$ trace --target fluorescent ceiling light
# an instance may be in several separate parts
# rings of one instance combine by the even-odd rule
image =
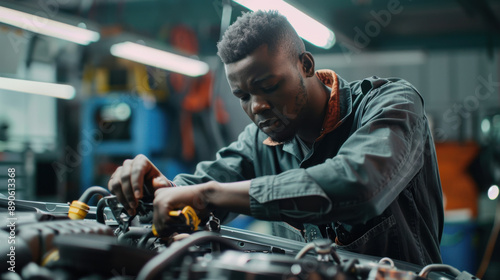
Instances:
[[[100,37],[99,33],[60,22],[15,10],[3,7],[0,7],[0,21],[5,23],[11,25],[37,33],[77,43],[83,45],[88,45],[89,43],[98,41]]]
[[[286,17],[298,34],[302,38],[319,47],[327,49],[331,48],[335,43],[335,36],[332,30],[317,21],[291,5],[281,0],[232,0],[235,2],[253,11],[258,10],[277,10]]]
[[[42,95],[64,99],[73,99],[75,96],[75,89],[73,86],[60,84],[49,83],[7,78],[0,77],[0,90],[7,90],[19,92],[35,94]]]
[[[130,42],[124,42],[113,45],[110,50],[112,55],[155,67],[175,72],[194,77],[204,75],[209,71],[209,67],[207,63],[194,59],[182,56],[164,51],[139,44]]]

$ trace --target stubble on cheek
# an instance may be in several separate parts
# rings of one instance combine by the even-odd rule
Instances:
[[[304,93],[306,92],[300,92],[296,95],[295,99],[295,103],[296,105],[293,111],[296,117],[297,116],[305,105],[307,101],[307,95]]]
[[[308,98],[307,92],[306,91],[305,84],[303,78],[299,75],[300,83],[299,88],[295,97],[295,104],[294,108],[291,113],[291,115],[286,117],[292,118],[296,118],[305,106],[307,102]]]

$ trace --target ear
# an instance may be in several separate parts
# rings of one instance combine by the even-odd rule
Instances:
[[[311,77],[315,75],[315,64],[314,59],[311,53],[306,51],[300,55],[301,67],[306,76],[307,77]]]

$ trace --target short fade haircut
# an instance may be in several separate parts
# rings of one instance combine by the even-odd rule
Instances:
[[[257,10],[259,11],[245,13],[236,20],[225,32],[221,40],[217,45],[218,50],[217,54],[221,59],[224,64],[228,64],[239,61],[251,53],[261,45],[267,44],[270,50],[285,49],[292,58],[299,58],[299,55],[305,51],[304,43],[295,30],[284,16],[277,11],[272,10],[268,11]]]

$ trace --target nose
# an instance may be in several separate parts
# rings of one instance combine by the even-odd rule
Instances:
[[[256,115],[266,110],[272,109],[270,107],[270,105],[266,99],[261,96],[257,95],[253,95],[251,98],[251,106],[252,114]]]

